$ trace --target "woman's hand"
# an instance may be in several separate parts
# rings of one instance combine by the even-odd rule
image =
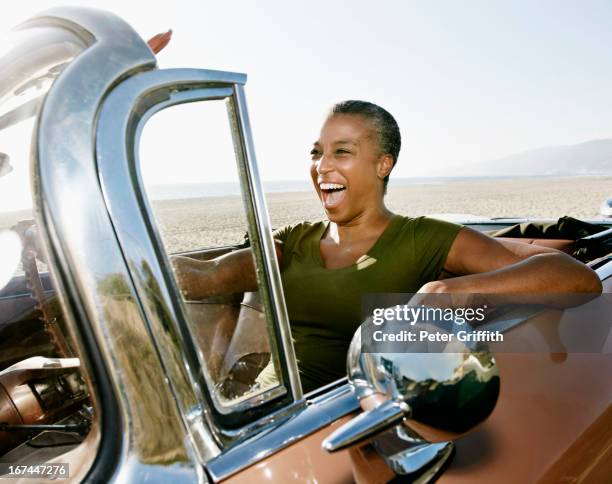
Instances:
[[[427,306],[456,308],[463,307],[470,307],[474,305],[474,301],[477,295],[473,293],[461,292],[453,292],[451,288],[446,282],[448,280],[440,280],[438,281],[432,281],[425,284],[421,287],[415,296],[411,300]]]
[[[171,29],[164,33],[157,34],[148,40],[147,42],[152,51],[156,54],[160,52],[170,41],[172,36],[172,31]]]

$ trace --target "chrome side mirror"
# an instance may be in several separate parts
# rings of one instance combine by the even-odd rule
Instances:
[[[602,203],[600,207],[600,214],[604,217],[612,217],[612,197],[610,197],[605,200]]]
[[[337,430],[324,441],[323,447],[330,452],[337,451],[366,440],[394,426],[403,422],[425,442],[443,442],[456,439],[464,435],[484,421],[493,411],[499,395],[500,381],[498,370],[492,354],[485,350],[473,350],[462,343],[456,342],[441,353],[361,353],[361,329],[357,329],[348,352],[348,377],[359,399],[378,393],[388,396],[389,400],[359,415]]]

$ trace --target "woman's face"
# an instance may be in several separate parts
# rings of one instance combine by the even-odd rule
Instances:
[[[370,121],[360,115],[338,114],[328,118],[324,124],[311,152],[312,157],[311,176],[316,190],[329,220],[338,223],[346,223],[357,219],[365,214],[368,210],[377,209],[382,204],[383,192],[383,178],[392,163],[389,155],[383,156],[381,153],[377,134]]]

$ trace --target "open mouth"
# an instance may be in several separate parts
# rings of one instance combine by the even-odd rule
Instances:
[[[346,191],[346,186],[341,184],[333,183],[320,183],[319,185],[321,193],[321,196],[325,209],[330,209],[335,208],[342,202],[345,197]]]

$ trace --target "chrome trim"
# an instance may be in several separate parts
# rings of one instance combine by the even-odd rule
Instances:
[[[559,219],[541,218],[502,218],[498,219],[494,218],[492,219],[484,220],[480,221],[476,220],[459,220],[458,223],[471,227],[477,227],[477,230],[493,230],[489,227],[495,228],[497,227],[506,228],[515,225],[525,223],[556,223]],[[607,229],[612,227],[610,219],[581,219],[582,221],[603,227]]]
[[[397,474],[410,477],[410,482],[429,482],[452,455],[454,448],[454,442],[427,443],[415,433],[403,425],[399,425],[394,428],[377,436],[372,439],[372,445],[383,458],[386,464]]]
[[[431,466],[422,473],[417,479],[413,480],[413,484],[423,484],[431,482],[442,469],[453,455],[455,444],[451,442],[436,444],[430,444],[424,448],[416,449],[401,456],[394,462],[397,466],[397,472],[405,471],[404,467],[399,467],[406,464],[408,459],[418,459],[419,463],[425,462],[428,457]],[[428,463],[423,463],[424,467]]]
[[[131,482],[144,480],[154,472],[157,480],[205,481],[202,470],[194,461],[192,444],[183,437],[183,425],[154,346],[149,336],[136,292],[114,232],[98,180],[94,145],[96,120],[101,102],[114,85],[134,72],[155,67],[156,59],[147,45],[124,21],[107,12],[81,8],[53,9],[32,20],[31,24],[47,24],[66,29],[85,39],[95,39],[91,46],[64,69],[52,86],[43,104],[34,135],[32,163],[35,216],[48,258],[51,277],[61,290],[59,297],[73,333],[86,335],[95,341],[94,358],[102,363],[113,387],[97,388],[105,394],[94,396],[98,401],[106,399],[116,404],[117,414],[101,416],[104,432],[110,423],[118,440],[110,444],[103,434],[101,452],[108,460],[93,467],[94,472],[108,473],[104,479]],[[150,442],[162,430],[165,438],[156,438],[157,448],[151,451]],[[70,314],[72,307],[79,311],[79,319]],[[128,335],[138,335],[138,341],[127,341]],[[160,428],[160,417],[164,418],[165,429]]]
[[[264,267],[266,272],[256,274],[261,287],[270,290],[269,297],[263,297],[264,307],[270,300],[275,307],[266,309],[267,314],[274,314],[278,316],[279,340],[287,365],[290,388],[295,400],[301,399],[303,395],[291,333],[280,273],[276,256],[275,244],[272,235],[272,228],[257,165],[243,86],[238,85],[234,86],[237,103],[234,107],[235,113],[233,120],[242,138],[241,146],[236,145],[236,150],[241,163],[240,176],[243,196],[251,199],[255,210],[248,210],[249,225],[258,227],[254,234],[253,246],[261,247],[263,254],[255,251],[255,259],[262,257],[257,262],[257,267]],[[268,284],[261,283],[266,276]],[[251,208],[251,204],[247,203],[247,207]]]
[[[369,353],[362,346],[363,325],[371,324],[369,319],[355,332],[348,351],[347,362],[348,377],[358,398],[362,399],[373,392],[386,396],[387,400],[343,425],[323,443],[324,448],[330,451],[338,450],[375,435],[391,423],[397,423],[401,410],[408,426],[428,442],[436,443],[456,439],[468,433],[489,417],[496,405],[500,389],[499,371],[492,354],[484,347],[474,349],[460,341],[450,342],[443,351],[427,353],[428,347],[421,345],[415,353]],[[443,332],[443,328],[435,327],[436,331]]]
[[[287,394],[287,388],[279,386],[228,407],[208,403],[206,395],[215,395],[205,390],[213,387],[205,371],[200,371],[204,359],[193,343],[185,319],[186,312],[180,299],[178,289],[165,255],[159,253],[163,246],[141,178],[137,149],[141,132],[147,121],[157,112],[174,104],[213,99],[226,99],[232,126],[245,207],[247,211],[252,244],[261,273],[274,273],[279,268],[270,266],[270,259],[276,260],[275,252],[259,254],[259,231],[264,230],[271,240],[270,225],[261,222],[267,218],[266,207],[250,197],[255,192],[263,197],[257,173],[252,173],[243,154],[243,147],[250,138],[250,132],[242,120],[246,112],[236,110],[233,96],[247,77],[243,74],[197,69],[168,69],[137,74],[117,86],[107,98],[101,111],[98,127],[98,155],[101,184],[114,227],[131,271],[137,291],[144,306],[154,340],[165,342],[158,345],[158,350],[176,394],[181,411],[189,425],[199,425],[198,430],[192,429],[200,446],[204,448],[202,455],[203,462],[218,454],[218,450],[211,451],[210,439],[215,438],[216,446],[222,447],[268,424],[266,417],[231,431],[215,420],[214,413],[238,415]],[[282,348],[277,358],[282,362],[293,361],[282,354]],[[172,368],[172,363],[182,360],[184,369]],[[268,315],[274,315],[278,308],[267,307]],[[151,281],[165,281],[162,288],[157,282],[152,288]],[[259,275],[260,291],[266,287]],[[201,425],[205,421],[212,432],[208,432]],[[297,399],[293,393],[285,405]],[[199,424],[196,416],[199,408],[202,413]],[[298,375],[296,368],[284,372]],[[270,335],[271,340],[279,339],[274,334]],[[280,401],[275,404],[276,409],[284,402]]]
[[[612,260],[602,266],[596,269],[596,271],[595,271],[599,277],[601,281],[603,281],[610,277],[612,277]]]
[[[399,424],[403,422],[404,416],[410,413],[410,409],[406,403],[389,399],[372,409],[364,412],[360,414],[341,427],[336,430],[322,442],[322,448],[328,452],[335,452],[363,442],[375,435]]]
[[[609,228],[604,230],[588,236],[583,237],[578,240],[583,241],[594,241],[592,240],[598,241],[599,239],[612,237],[612,228]]]
[[[299,410],[275,425],[268,428],[232,447],[210,461],[207,465],[207,470],[215,482],[226,478],[245,468],[250,466],[297,442],[308,435],[330,424],[336,420],[359,409],[359,404],[350,385],[346,384],[331,390],[327,393],[311,400]]]
[[[222,78],[224,82],[240,81],[245,76],[192,69],[173,69],[147,72],[134,75],[117,86],[107,97],[100,111],[97,129],[96,145],[100,183],[115,232],[145,315],[145,322],[163,366],[184,423],[196,445],[198,460],[202,463],[220,452],[222,442],[210,431],[214,426],[210,410],[205,404],[199,374],[205,378],[205,372],[199,370],[202,366],[179,311],[176,288],[174,293],[169,288],[174,285],[168,268],[162,266],[152,238],[156,240],[158,249],[162,247],[161,238],[151,221],[153,214],[143,190],[137,151],[142,128],[153,114],[171,105],[203,99],[223,99],[232,94],[231,88],[223,87],[178,91],[180,84],[203,83]]]

